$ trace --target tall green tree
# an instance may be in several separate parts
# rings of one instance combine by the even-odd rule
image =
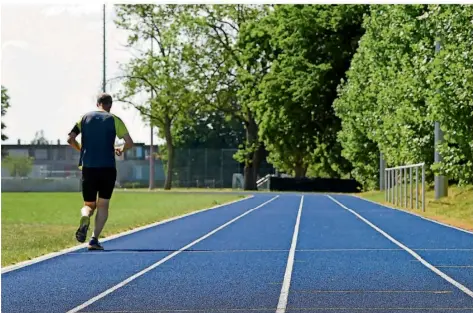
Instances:
[[[340,90],[340,97],[335,103],[336,113],[342,120],[343,129],[338,136],[343,147],[343,155],[350,160],[354,167],[353,176],[368,189],[376,187],[378,182],[379,151],[383,153],[389,166],[402,165],[408,163],[424,162],[431,164],[433,157],[433,135],[431,122],[427,116],[427,100],[425,91],[429,88],[427,80],[428,65],[434,57],[433,40],[425,23],[419,19],[428,9],[426,5],[373,5],[365,22],[366,33],[361,40],[359,49],[354,57],[347,75],[348,79]]]
[[[117,97],[119,101],[131,104],[158,127],[160,136],[166,139],[167,162],[166,167],[167,171],[164,189],[169,190],[172,185],[175,139],[173,135],[173,128],[180,123],[186,123],[193,115],[193,111],[198,107],[198,103],[195,99],[188,73],[183,61],[185,50],[185,40],[179,26],[180,15],[185,11],[186,7],[174,5],[162,5],[142,4],[138,5],[117,5],[117,26],[129,32],[128,45],[137,49],[153,41],[154,50],[142,51],[128,63],[123,66],[124,75],[120,77],[122,81],[122,88]],[[148,97],[153,91],[153,97],[143,101],[138,99],[139,95]]]
[[[218,111],[212,112],[205,112],[205,114],[199,117],[195,117],[187,124],[181,124],[173,130],[176,140],[175,142],[176,148],[205,148],[212,149],[235,148],[244,143],[245,136],[244,127],[242,123],[234,119],[228,120],[224,112]]]
[[[389,166],[423,162],[427,163],[427,176],[430,181],[435,173],[441,173],[461,182],[473,182],[473,128],[472,105],[468,95],[473,91],[472,82],[473,73],[471,60],[473,27],[471,23],[473,12],[472,6],[452,5],[372,5],[370,15],[365,22],[366,33],[363,37],[348,74],[348,78],[340,90],[340,96],[335,105],[337,115],[342,119],[343,128],[339,135],[343,148],[343,153],[354,165],[353,175],[367,188],[374,188],[377,184],[379,152],[383,152]],[[434,121],[439,121],[445,133],[445,141],[439,148],[444,160],[438,166],[434,164]],[[442,42],[442,51],[437,56],[434,45],[437,38]]]
[[[432,167],[434,171],[442,174],[463,184],[473,184],[473,103],[472,99],[473,91],[473,7],[469,5],[430,5],[428,11],[419,18],[427,24],[430,31],[430,36],[438,39],[441,44],[441,49],[439,54],[435,56],[428,78],[430,83],[427,92],[429,107],[428,111],[431,123],[438,121],[444,133],[444,142],[438,148],[444,160],[439,164]]]
[[[338,176],[344,173],[349,165],[347,161],[340,157],[341,148],[336,140],[336,134],[340,127],[340,120],[335,116],[332,105],[337,95],[336,91],[338,85],[348,69],[351,59],[356,50],[358,41],[363,33],[362,25],[363,15],[367,10],[367,6],[351,5],[278,5],[265,20],[248,30],[245,46],[249,63],[265,61],[270,67],[269,73],[265,75],[257,86],[260,92],[256,109],[260,135],[270,153],[269,157],[272,163],[281,170],[292,173],[297,177],[305,177],[310,165],[314,174],[325,173],[330,176]]]
[[[257,99],[244,93],[248,78],[243,82],[242,72],[247,71],[247,63],[245,65],[243,52],[239,44],[240,31],[249,23],[256,23],[267,14],[269,6],[247,5],[201,5],[190,8],[184,21],[187,29],[187,36],[192,39],[188,49],[187,62],[199,93],[206,103],[206,108],[211,111],[217,110],[225,113],[229,119],[233,119],[244,125],[246,134],[246,139],[239,152],[235,157],[240,161],[244,163],[245,189],[250,190],[257,190],[256,181],[260,165],[264,155],[264,147],[258,136],[258,125],[256,121],[253,106]],[[268,69],[262,69],[261,71],[253,74],[249,79],[258,79]]]
[[[1,88],[1,115],[2,117],[6,115],[7,111],[7,109],[10,107],[9,98],[10,100],[7,89],[2,85]],[[4,134],[3,130],[6,128],[6,125],[5,125],[2,120],[1,124],[1,128],[2,132],[1,136],[1,140],[4,141],[8,139],[8,136]]]

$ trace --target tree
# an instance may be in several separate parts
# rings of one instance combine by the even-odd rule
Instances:
[[[424,5],[409,5],[403,6],[375,5],[371,6],[370,15],[365,22],[366,33],[361,40],[359,49],[354,57],[347,75],[348,79],[340,90],[340,96],[335,103],[336,113],[342,120],[343,128],[339,135],[344,150],[344,154],[352,163],[354,167],[353,176],[368,189],[377,186],[379,151],[383,152],[388,164],[392,166],[410,163],[425,162],[429,164],[433,161],[433,134],[431,121],[427,117],[427,100],[425,92],[429,88],[427,80],[428,66],[433,57],[432,38],[425,23],[418,19],[428,8]]]
[[[425,162],[427,179],[431,181],[435,173],[443,174],[462,183],[473,183],[473,126],[472,105],[469,96],[473,91],[473,79],[472,58],[468,56],[473,52],[472,25],[473,10],[471,6],[415,5],[372,5],[370,15],[365,22],[366,33],[361,40],[359,48],[353,59],[346,81],[340,90],[340,95],[335,104],[337,116],[341,117],[343,128],[339,135],[344,154],[354,165],[353,175],[368,189],[377,186],[379,152],[383,153],[389,166]],[[434,165],[434,121],[439,121],[445,133],[444,142],[439,148],[444,160],[438,165]],[[436,39],[442,40],[442,49],[439,54],[435,53],[434,44]]]
[[[196,116],[187,124],[181,124],[177,127],[173,129],[173,133],[176,139],[175,143],[177,148],[207,148],[212,149],[233,148],[237,147],[243,143],[245,138],[244,127],[242,123],[234,119],[228,120],[224,112],[218,111],[211,112],[202,112],[201,116]]]
[[[191,75],[201,98],[205,100],[207,110],[225,112],[229,119],[234,119],[245,126],[246,140],[235,157],[239,161],[244,163],[245,190],[257,190],[256,182],[260,164],[264,155],[264,146],[258,136],[258,128],[253,109],[253,103],[257,100],[254,94],[245,93],[245,86],[252,84],[256,86],[255,82],[264,74],[267,68],[263,68],[260,72],[251,74],[249,79],[255,81],[249,84],[248,77],[241,76],[249,70],[243,60],[244,56],[238,42],[241,30],[248,23],[256,23],[267,14],[269,6],[245,5],[202,5],[189,8],[183,22],[186,27],[186,35],[191,39],[186,60]]]
[[[10,173],[11,177],[25,177],[29,175],[31,173],[33,165],[33,158],[29,157],[20,157],[6,156],[2,161],[3,163]]]
[[[429,106],[429,118],[432,126],[435,121],[439,122],[444,133],[444,143],[438,147],[443,160],[440,164],[432,167],[433,171],[447,176],[463,184],[473,183],[473,105],[472,97],[473,93],[473,7],[469,5],[431,5],[426,13],[420,17],[427,24],[430,31],[430,36],[439,39],[441,43],[441,50],[431,64],[428,78],[430,88],[426,90]],[[430,47],[433,51],[433,45],[431,41]]]
[[[297,177],[305,177],[310,165],[313,174],[324,172],[333,177],[343,174],[349,165],[347,161],[340,157],[340,147],[336,140],[336,134],[340,127],[340,121],[334,114],[332,104],[337,95],[336,90],[340,80],[344,77],[363,31],[361,25],[367,6],[351,5],[282,5],[276,7],[263,21],[247,29],[245,50],[248,56],[248,63],[263,62],[271,65],[269,73],[265,75],[257,86],[260,94],[255,110],[259,127],[259,133],[270,153],[269,158],[278,169],[292,173]]]
[[[228,121],[224,113],[219,111],[209,112],[203,111],[185,124],[179,124],[178,127],[173,128],[173,135],[175,139],[174,172],[174,177],[187,182],[187,184],[191,184],[194,179],[205,179],[217,176],[221,177],[221,184],[229,180],[223,177],[229,177],[228,166],[224,169],[221,167],[223,163],[223,153],[221,149],[235,148],[244,142],[245,134],[243,125],[235,119]],[[160,153],[165,154],[167,149],[160,148]],[[163,159],[167,160],[167,156],[163,155]]]
[[[167,151],[167,174],[164,189],[171,190],[174,153],[174,145],[173,128],[180,123],[184,123],[193,116],[192,112],[196,107],[187,69],[183,66],[184,40],[177,22],[185,7],[173,5],[117,5],[117,18],[116,23],[118,27],[129,31],[128,43],[129,47],[138,47],[144,43],[152,41],[156,48],[154,52],[149,51],[141,52],[139,56],[133,58],[129,63],[124,66],[124,75],[120,77],[123,82],[123,87],[117,96],[118,101],[130,104],[150,119],[159,129],[160,135],[165,138]],[[138,104],[135,96],[144,93],[149,94],[154,93],[153,98]]]
[[[49,141],[45,138],[43,129],[35,133],[35,136],[33,140],[31,141],[31,145],[49,145]]]
[[[6,115],[7,109],[10,107],[9,100],[10,99],[8,93],[7,89],[2,85],[1,88],[1,115],[2,117]],[[3,133],[3,131],[6,127],[2,120],[1,125],[2,132],[1,136],[1,140],[4,141],[8,139],[8,136]]]

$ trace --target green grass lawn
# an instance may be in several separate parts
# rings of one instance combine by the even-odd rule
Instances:
[[[74,234],[78,226],[82,204],[82,198],[80,193],[2,193],[2,267],[77,245]],[[240,195],[212,194],[176,194],[154,193],[136,193],[116,192],[112,199],[107,223],[101,237],[107,236],[172,217],[232,201],[244,197]],[[93,228],[94,218],[92,218],[89,237]]]
[[[457,227],[473,231],[473,186],[457,187],[459,186],[449,186],[448,197],[437,200],[435,200],[434,190],[430,190],[426,191],[426,198],[425,213],[420,208],[420,202],[418,210],[414,209],[412,210],[398,207],[397,208],[416,213],[423,216]],[[373,191],[360,194],[363,197],[379,203],[385,204],[393,207],[397,207],[391,204],[385,202],[385,198],[384,191]]]

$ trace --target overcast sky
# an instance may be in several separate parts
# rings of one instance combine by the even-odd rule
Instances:
[[[11,106],[2,120],[7,126],[5,133],[9,138],[5,143],[16,143],[19,138],[23,143],[31,141],[37,131],[43,130],[46,138],[55,142],[59,139],[64,143],[68,132],[84,113],[95,109],[96,94],[101,91],[102,73],[102,5],[80,5],[2,4],[1,13],[1,84],[8,89]],[[114,10],[109,6],[107,12],[107,78],[119,75],[118,62],[126,62],[131,55],[123,46],[126,42],[126,34],[121,30],[116,29],[112,19]],[[149,143],[149,128],[135,109],[116,102],[111,112],[122,118],[135,141]]]

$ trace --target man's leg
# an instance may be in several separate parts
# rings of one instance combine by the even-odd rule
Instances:
[[[86,201],[85,200],[84,205],[81,210],[81,212],[82,216],[86,216],[90,217],[93,215],[96,208],[96,203],[95,201],[91,201],[91,202]]]
[[[95,219],[95,223],[94,230],[92,235],[92,239],[96,239],[98,242],[98,239],[103,229],[108,218],[108,212],[110,199],[104,199],[99,197],[97,205],[97,213]]]
[[[98,188],[99,199],[97,205],[97,214],[96,214],[94,231],[91,239],[89,243],[89,250],[103,250],[103,248],[99,242],[99,237],[103,229],[108,218],[109,205],[112,194],[115,186],[116,176],[116,171],[113,167],[113,169],[104,169],[100,181],[100,188]]]
[[[76,239],[81,243],[85,242],[87,235],[88,230],[90,223],[90,218],[93,214],[95,209],[96,203],[97,202],[84,202],[84,206],[81,210],[81,214],[82,214],[80,221],[80,225],[77,231],[76,232]]]
[[[80,223],[79,227],[76,232],[76,239],[81,243],[85,242],[87,235],[88,230],[90,223],[90,218],[93,214],[96,207],[97,187],[97,180],[94,176],[93,170],[88,169],[84,168],[82,172],[82,190],[84,205],[81,210],[81,216]]]

